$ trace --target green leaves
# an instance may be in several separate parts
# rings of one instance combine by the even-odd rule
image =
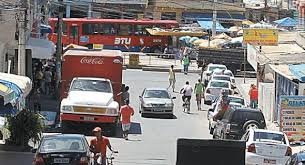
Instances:
[[[38,142],[39,142],[42,134],[43,128],[43,121],[41,115],[32,111],[24,109],[25,110],[20,111],[16,116],[8,116],[7,119],[7,128],[10,132],[10,138],[6,140],[7,144],[23,146],[27,146],[30,140],[32,140],[35,146]]]

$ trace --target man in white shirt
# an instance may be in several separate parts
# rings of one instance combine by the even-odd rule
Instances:
[[[186,97],[190,102],[193,91],[193,89],[191,85],[190,86],[188,81],[186,81],[186,83],[180,91],[180,93],[183,93],[182,99],[184,103],[185,99]]]

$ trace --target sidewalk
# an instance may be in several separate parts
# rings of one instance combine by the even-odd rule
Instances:
[[[181,60],[172,59],[160,58],[156,56],[152,56],[140,55],[139,58],[139,64],[137,65],[129,65],[129,56],[124,56],[124,66],[129,69],[141,69],[144,71],[152,71],[167,72],[171,65],[174,65],[175,71],[178,72],[182,72],[183,66],[180,61]],[[201,72],[201,68],[198,68],[197,61],[195,60],[191,60],[191,63],[189,67],[189,73],[199,73]]]
[[[239,91],[240,95],[242,95],[245,99],[246,100],[248,105],[249,105],[250,101],[250,99],[248,95],[248,92],[250,88],[251,84],[257,84],[256,79],[257,78],[246,78],[246,80],[244,84],[244,79],[242,78],[237,78],[236,81],[236,85]],[[279,131],[279,126],[275,123],[267,120],[266,122],[267,126],[267,129],[277,131]]]

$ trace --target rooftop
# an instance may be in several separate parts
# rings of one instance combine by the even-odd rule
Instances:
[[[305,63],[305,50],[295,42],[296,36],[296,32],[279,32],[279,44],[276,46],[262,46],[262,55],[258,57],[258,62],[262,64],[270,63],[287,64],[292,64]],[[256,47],[257,50],[259,50],[259,47]]]
[[[268,66],[272,67],[270,68],[273,70],[277,73],[289,79],[289,80],[293,80],[297,79],[294,75],[289,69],[289,65],[285,64],[275,65],[276,64],[272,64]]]

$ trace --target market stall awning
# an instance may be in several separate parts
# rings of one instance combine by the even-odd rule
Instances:
[[[212,20],[213,16],[213,14],[211,13],[198,13],[194,12],[192,13],[183,13],[183,15],[182,15],[184,19],[195,20]],[[227,12],[228,13],[217,13],[217,20],[225,20],[238,21],[242,21],[246,19],[244,15],[242,14],[237,13],[233,13],[231,14]]]
[[[4,105],[13,101],[16,100],[17,96],[17,95],[12,89],[1,83],[0,84],[0,95],[3,96],[4,100]]]
[[[3,73],[0,72],[0,83],[6,86],[11,89],[15,92],[17,96],[20,95],[21,95],[24,97],[26,97],[30,92],[32,88],[32,82],[30,78],[23,76],[11,74]]]
[[[54,43],[46,39],[32,38],[31,37],[28,41],[27,46],[26,44],[26,49],[31,49],[32,51],[32,58],[44,59],[48,59],[52,58],[52,56],[55,52],[55,47]]]
[[[279,20],[274,21],[274,24],[275,22],[278,26],[285,27],[295,27],[297,25],[297,21],[296,20],[289,17],[284,18]]]
[[[213,21],[197,21],[200,26],[205,29],[210,30],[211,30],[213,25]],[[219,32],[225,32],[229,31],[225,28],[217,21],[216,24],[216,31]]]
[[[152,35],[157,36],[196,36],[198,37],[206,35],[208,33],[201,31],[203,32],[199,32],[185,31],[165,31],[159,30],[148,28],[145,29]]]
[[[43,33],[41,34],[46,33],[52,33],[52,29],[50,25],[42,24],[40,26],[40,33]]]

